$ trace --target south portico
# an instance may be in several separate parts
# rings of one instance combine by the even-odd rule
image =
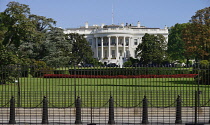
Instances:
[[[94,58],[100,59],[99,60],[103,63],[107,62],[105,63],[109,64],[110,63],[114,63],[118,64],[122,58],[124,61],[128,58],[133,56],[134,54],[133,47],[135,46],[134,44],[132,48],[132,36],[128,34],[126,35],[127,34],[120,35],[122,34],[110,35],[106,35],[102,34],[104,35],[94,35],[94,37],[89,41],[93,41],[91,47],[96,49],[92,49],[96,51],[94,51]],[[137,41],[136,45],[138,45],[138,43],[140,43],[141,38],[138,38],[139,41]],[[91,39],[90,36],[89,39]],[[133,53],[130,52],[133,51]]]

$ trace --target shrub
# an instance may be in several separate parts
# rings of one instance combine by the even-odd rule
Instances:
[[[30,74],[34,77],[41,77],[45,74],[53,74],[54,69],[45,65],[47,64],[43,61],[37,61],[33,60],[33,64],[30,68]]]
[[[126,61],[123,65],[125,67],[130,67],[132,64],[133,63],[129,60],[130,61]]]
[[[209,66],[209,61],[207,60],[202,60],[198,63],[200,64],[200,68],[203,69],[207,69]]]
[[[18,70],[19,67],[15,65],[7,65],[3,66],[0,66],[0,84],[6,84],[7,82],[12,83],[13,83],[18,76],[20,74],[18,72],[19,68]]]
[[[199,74],[195,77],[195,81],[202,85],[210,85],[210,72],[209,61],[207,60],[201,60],[199,63],[199,67],[196,67],[199,69],[195,70],[197,69],[193,69]]]
[[[54,70],[54,74],[68,74],[70,73],[66,70]]]

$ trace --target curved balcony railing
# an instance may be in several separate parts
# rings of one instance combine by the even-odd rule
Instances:
[[[124,46],[124,44],[123,43],[119,43],[118,46]],[[104,42],[103,46],[108,46],[108,42],[107,44],[105,43]],[[110,44],[110,46],[116,46],[116,44]],[[129,46],[128,42],[126,45],[125,43],[125,46]],[[101,44],[98,44],[98,46],[101,46]]]

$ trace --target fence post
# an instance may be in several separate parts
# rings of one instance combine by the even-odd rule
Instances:
[[[114,100],[112,96],[110,96],[109,103],[109,119],[108,124],[115,124],[114,117]]]
[[[9,124],[16,124],[15,117],[15,98],[12,96],[10,100],[10,117]]]
[[[142,119],[142,124],[148,124],[149,123],[148,120],[148,101],[145,95],[143,101],[143,106]]]
[[[75,124],[82,124],[81,119],[81,100],[79,96],[78,97],[76,100],[76,105],[75,103],[76,111],[76,117]]]
[[[181,102],[182,104],[181,97],[179,94],[178,97],[176,100],[176,118],[175,123],[178,124],[182,123],[182,107]]]
[[[49,124],[48,117],[48,101],[46,96],[44,96],[43,101],[43,107],[42,120],[42,124]]]

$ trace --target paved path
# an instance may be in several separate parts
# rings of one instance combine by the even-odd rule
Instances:
[[[115,120],[116,124],[138,124],[142,122],[142,108],[115,108]],[[175,123],[175,108],[173,107],[171,108],[150,108],[148,109],[149,119],[148,119],[151,124],[171,124]],[[75,120],[75,108],[50,108],[48,109],[49,117],[49,122],[53,124],[67,124],[71,123],[74,124]],[[16,122],[19,124],[27,124],[32,123],[37,124],[41,123],[42,119],[42,109],[40,108],[16,108]],[[82,122],[85,124],[91,123],[91,121],[94,123],[101,123],[105,124],[108,123],[109,118],[108,113],[109,115],[109,109],[107,108],[95,108],[91,110],[90,108],[82,108]],[[182,119],[183,123],[195,122],[194,115],[195,115],[193,107],[185,107],[183,108],[182,109]],[[208,123],[210,119],[209,117],[210,109],[209,107],[203,107],[198,109],[198,122],[203,123]],[[0,108],[0,123],[8,123],[9,119],[9,108]],[[91,115],[91,111],[92,113],[92,118]]]

